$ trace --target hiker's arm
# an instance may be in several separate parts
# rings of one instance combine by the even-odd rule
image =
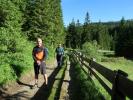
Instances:
[[[54,56],[55,59],[56,55],[57,49],[55,49]]]
[[[64,47],[63,49],[63,56],[65,54]]]
[[[33,48],[32,55],[33,59],[36,63],[37,60],[34,54],[34,50]]]
[[[40,60],[46,62],[46,57],[44,55],[43,58]]]
[[[62,55],[64,55],[64,48],[62,48],[62,49],[61,52],[62,50]]]
[[[44,50],[44,55],[42,60],[45,61],[46,61],[48,56],[48,51],[46,47]]]

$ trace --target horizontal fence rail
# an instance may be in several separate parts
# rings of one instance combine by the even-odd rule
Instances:
[[[79,62],[80,60],[81,65],[83,66],[83,65],[87,68],[89,72],[87,73],[90,75],[94,75],[96,78],[105,89],[110,95],[112,99],[113,100],[126,100],[126,96],[132,100],[133,100],[133,81],[128,79],[127,76],[129,75],[123,71],[119,70],[117,71],[113,71],[98,63],[94,61],[92,60],[94,59],[90,59],[88,58],[80,52],[79,52],[72,50],[70,51],[73,52],[74,56],[76,57]],[[96,72],[97,71],[99,73],[112,84],[112,88],[109,88],[108,86],[100,77]]]

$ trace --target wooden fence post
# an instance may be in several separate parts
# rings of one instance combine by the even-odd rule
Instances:
[[[92,76],[91,70],[89,70],[93,68],[92,67],[91,65],[93,61],[93,59],[91,59],[89,63],[89,66],[88,71],[90,76]]]
[[[112,88],[112,100],[126,100],[126,96],[121,92],[118,90],[119,82],[119,75],[122,75],[126,77],[128,76],[128,74],[120,70],[116,71],[114,71],[115,73],[115,77]]]
[[[80,58],[81,62],[81,66],[83,66],[83,54],[81,52]]]

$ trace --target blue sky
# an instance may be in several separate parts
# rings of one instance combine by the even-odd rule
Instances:
[[[91,22],[98,22],[100,20],[101,22],[114,21],[119,21],[123,16],[126,19],[133,19],[133,0],[62,0],[61,6],[62,5],[63,14],[64,24],[67,25],[71,22],[74,17],[75,21],[78,19],[79,19],[81,23],[83,23],[85,18],[86,12],[89,12]]]

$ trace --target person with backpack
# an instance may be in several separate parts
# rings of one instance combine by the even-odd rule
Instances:
[[[40,70],[41,72],[41,73],[44,77],[45,85],[47,85],[48,81],[47,75],[46,72],[46,61],[48,54],[48,49],[47,48],[43,46],[42,41],[42,39],[41,38],[37,38],[37,45],[33,48],[32,55],[34,62],[34,66],[35,78],[35,82],[34,86],[37,86],[38,88],[38,77]]]
[[[56,55],[57,64],[60,68],[61,67],[63,58],[64,52],[64,48],[60,45],[62,44],[59,44],[55,51]]]

